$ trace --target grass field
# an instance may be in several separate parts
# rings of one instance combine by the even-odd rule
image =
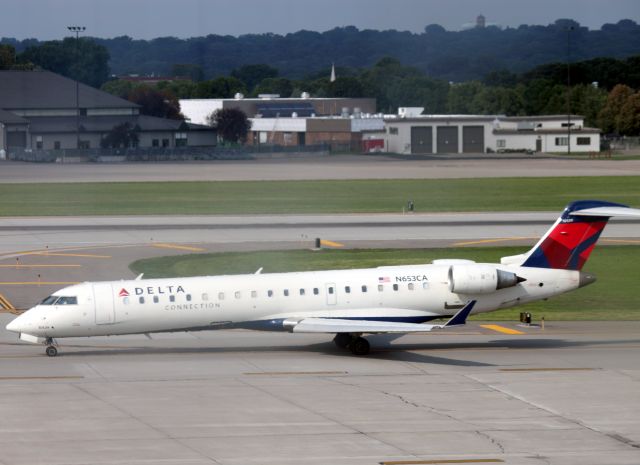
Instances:
[[[589,198],[613,201],[640,206],[640,176],[624,177],[516,178],[424,180],[287,181],[128,183],[8,184],[0,184],[0,216],[109,215],[196,214],[259,214],[401,212],[408,200],[414,200],[417,212],[466,211],[529,211],[542,210],[559,211],[572,200]]]
[[[467,258],[482,262],[498,262],[501,256],[514,255],[526,251],[521,247],[506,247],[494,248],[441,249],[323,250],[319,252],[304,250],[186,255],[142,260],[133,263],[130,268],[136,273],[145,273],[145,278],[250,273],[263,266],[265,274],[271,272],[361,268],[389,265],[428,263],[437,258]],[[530,311],[536,320],[543,316],[548,320],[640,320],[640,297],[637,291],[637,284],[640,268],[640,246],[599,246],[593,253],[584,270],[597,274],[598,281],[592,285],[552,299],[483,315],[480,319],[503,320],[517,320],[520,311]]]

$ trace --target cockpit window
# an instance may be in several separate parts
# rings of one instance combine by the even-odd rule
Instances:
[[[49,296],[42,301],[40,305],[53,305],[59,297],[59,296],[52,295],[50,296]]]

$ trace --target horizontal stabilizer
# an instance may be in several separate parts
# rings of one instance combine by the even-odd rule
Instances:
[[[448,321],[442,325],[437,325],[393,322],[365,320],[361,320],[328,318],[307,318],[303,319],[293,326],[292,331],[298,333],[368,333],[372,334],[379,333],[402,333],[425,332],[448,327],[462,325],[466,323],[466,319],[476,303],[475,300],[469,302]]]
[[[640,209],[621,206],[608,206],[606,207],[598,207],[574,211],[569,214],[572,216],[584,216],[607,217],[629,217],[640,218]]]

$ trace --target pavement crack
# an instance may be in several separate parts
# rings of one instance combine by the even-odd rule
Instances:
[[[475,433],[482,437],[483,437],[487,439],[494,445],[499,449],[500,453],[505,454],[505,449],[503,445],[497,440],[489,434],[485,432],[479,430],[475,430]]]

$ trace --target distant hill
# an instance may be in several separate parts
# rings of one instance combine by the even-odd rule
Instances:
[[[600,30],[590,30],[571,20],[561,19],[548,26],[524,26],[502,29],[493,26],[460,31],[447,31],[439,25],[428,25],[421,34],[391,30],[384,31],[360,30],[352,26],[334,29],[324,32],[301,31],[285,35],[269,34],[233,36],[211,35],[186,39],[166,37],[149,40],[134,40],[127,36],[110,39],[95,38],[96,42],[105,46],[110,54],[110,67],[113,74],[141,74],[169,75],[175,64],[193,64],[201,67],[205,78],[229,74],[233,69],[249,64],[265,63],[279,70],[280,77],[301,78],[326,69],[332,63],[341,68],[357,68],[370,67],[385,56],[394,57],[404,64],[418,68],[432,77],[457,82],[482,78],[493,71],[500,70],[521,73],[542,64],[567,61],[567,31],[570,27],[570,60],[576,61],[599,57],[621,58],[640,54],[640,27],[636,22],[626,19],[614,24],[604,24]],[[13,44],[18,51],[39,43],[32,39],[21,41],[3,38],[1,42]]]

